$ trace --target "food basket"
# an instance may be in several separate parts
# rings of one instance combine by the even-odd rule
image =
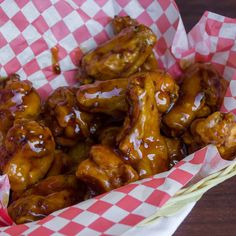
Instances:
[[[194,203],[198,201],[203,195],[205,193],[210,189],[219,184],[232,177],[236,175],[236,164],[234,163],[222,170],[210,175],[209,176],[204,178],[196,183],[191,185],[191,186],[184,188],[180,190],[155,214],[141,222],[139,225],[143,225],[151,223],[158,219],[158,217],[167,217],[175,214],[183,208],[190,203]]]
[[[73,85],[77,83],[75,76],[77,72],[79,57],[112,36],[110,21],[114,15],[128,15],[151,28],[158,38],[158,42],[154,49],[158,60],[159,67],[165,69],[176,77],[182,73],[179,65],[186,63],[199,62],[211,63],[230,83],[220,111],[236,113],[236,41],[236,20],[218,15],[210,12],[205,12],[198,24],[187,35],[176,4],[173,0],[146,1],[142,0],[127,1],[121,0],[110,1],[106,0],[87,1],[83,0],[55,1],[51,0],[39,1],[6,1],[1,1],[0,16],[0,49],[1,77],[11,73],[18,73],[22,79],[30,80],[44,99],[51,91],[60,86]],[[179,212],[191,203],[195,203],[209,189],[229,178],[236,175],[236,162],[223,160],[214,146],[210,145],[190,155],[174,166],[171,170],[128,185],[65,209],[60,210],[37,222],[21,225],[8,226],[12,223],[5,211],[6,205],[6,196],[9,192],[9,184],[6,176],[0,179],[1,196],[1,212],[0,217],[1,225],[0,232],[4,235],[123,235],[139,234],[143,227],[148,235],[148,225],[155,225],[162,218],[174,217]],[[54,74],[51,67],[51,54],[50,49],[56,45],[59,49],[59,62],[62,72],[59,76]],[[163,223],[162,228],[169,228],[168,224]],[[170,231],[166,232],[162,231],[162,235],[169,235]]]

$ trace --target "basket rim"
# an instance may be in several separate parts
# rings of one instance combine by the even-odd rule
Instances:
[[[136,226],[139,227],[147,225],[152,224],[159,220],[160,217],[166,217],[171,216],[182,210],[185,206],[191,203],[196,202],[210,189],[230,178],[236,175],[236,162],[232,163],[232,164],[225,168],[206,177],[196,183],[185,188],[180,189],[176,194],[172,197],[155,213],[151,216],[145,219]]]

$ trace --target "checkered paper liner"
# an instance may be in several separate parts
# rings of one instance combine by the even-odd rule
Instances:
[[[50,1],[5,0],[0,2],[0,72],[1,76],[16,72],[24,79],[31,80],[44,99],[53,90],[60,86],[76,84],[75,78],[78,62],[81,52],[85,53],[105,41],[112,36],[110,20],[114,15],[129,15],[134,18],[152,28],[159,40],[155,48],[155,53],[161,66],[174,75],[179,75],[180,71],[178,64],[182,60],[212,62],[223,76],[231,82],[223,103],[222,111],[229,111],[236,112],[236,77],[235,73],[236,63],[236,20],[206,12],[200,21],[187,36],[177,7],[174,1],[168,0],[161,0],[157,1],[147,0],[134,1],[118,0],[109,1],[105,0],[88,1],[84,0]],[[40,221],[22,225],[15,225],[0,228],[1,235],[111,235],[130,234],[134,226],[157,211],[172,196],[180,189],[188,183],[192,183],[231,164],[233,162],[222,160],[214,146],[208,146],[185,158],[169,171],[138,182],[133,183],[68,208],[57,211]],[[59,49],[59,56],[62,73],[58,75],[54,74],[51,67],[51,56],[50,49],[57,45]],[[5,211],[6,202],[0,193],[2,205],[0,216],[1,225],[9,225],[10,220]],[[2,193],[9,194],[9,183],[5,175],[0,178],[0,186]]]

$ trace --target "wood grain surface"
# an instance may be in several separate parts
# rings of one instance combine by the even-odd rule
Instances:
[[[174,236],[236,236],[236,177],[234,177],[208,191],[196,205],[192,211],[175,233]],[[196,24],[204,12],[207,10],[230,17],[236,18],[236,0],[178,0],[176,1],[182,15],[183,21],[188,32],[195,24]]]

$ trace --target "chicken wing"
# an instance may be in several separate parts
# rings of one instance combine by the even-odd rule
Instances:
[[[76,193],[77,197],[82,198],[84,193],[85,193],[85,186],[82,182],[77,179],[75,175],[54,175],[56,176],[51,176],[44,179],[40,181],[36,184],[34,185],[30,188],[25,191],[24,192],[21,196],[22,198],[28,196],[35,195],[46,196],[51,194],[55,192],[59,192],[63,190],[72,189],[73,189],[79,192]]]
[[[186,147],[186,150],[187,154],[191,154],[197,151],[198,150],[199,150],[205,146],[207,145],[205,144],[198,139],[198,138],[193,136],[190,131],[189,129],[185,131],[181,137]],[[197,141],[195,140],[196,138],[197,140]]]
[[[235,158],[236,152],[236,123],[233,114],[229,113],[224,114],[220,112],[215,112],[206,118],[198,119],[193,122],[191,126],[191,133],[193,138],[193,142],[196,143],[195,146],[201,146],[209,144],[213,144],[217,146],[219,152],[224,159],[230,160]]]
[[[155,96],[156,100],[157,108],[160,113],[164,113],[168,111],[173,105],[175,103],[179,96],[179,87],[173,77],[169,74],[164,71],[160,70],[158,70],[154,72],[149,72],[148,75],[153,78],[152,79],[155,86]]]
[[[117,117],[124,116],[124,113],[128,110],[128,106],[125,99],[126,95],[127,85],[128,87],[129,80],[125,78],[126,79],[117,79],[102,81],[97,81],[94,83],[81,86],[79,88],[76,95],[79,106],[84,110],[91,112],[100,112]]]
[[[93,144],[94,143],[90,140],[87,140],[83,142],[79,142],[68,151],[68,154],[72,163],[71,167],[69,172],[71,173],[75,173],[78,165],[83,161],[89,158],[89,153],[91,148]]]
[[[163,118],[163,123],[169,128],[171,136],[177,136],[185,132],[192,122],[196,117],[206,116],[215,111],[218,110],[221,105],[227,86],[227,82],[215,71],[211,65],[205,65],[198,63],[191,66],[185,71],[180,91],[181,91],[179,98],[173,107]]]
[[[123,29],[133,26],[136,26],[140,24],[134,19],[133,19],[129,16],[115,16],[112,20],[112,25],[114,33],[116,34],[120,33]],[[152,52],[147,58],[143,64],[144,65],[141,65],[138,71],[153,71],[157,70],[158,66],[157,60],[155,57],[154,53]]]
[[[148,56],[152,53],[152,49],[156,42],[156,37],[152,31],[147,27],[143,25],[138,25],[129,27],[121,31],[120,33],[110,40],[84,56],[81,63],[81,69],[85,75],[92,77],[98,80],[107,80],[116,78],[125,77],[129,76],[138,71],[139,67],[144,63]]]
[[[160,133],[160,114],[159,114],[155,98],[155,94],[156,80],[152,73],[145,73],[145,75],[137,77],[130,82],[128,96],[130,107],[122,130],[118,137],[119,147],[125,157],[125,161],[129,164],[137,171],[140,178],[145,178],[167,170],[169,165],[168,153],[166,143]]]
[[[148,71],[154,71],[158,70],[158,62],[155,56],[154,52],[152,52],[147,58],[145,62],[140,66],[139,71],[143,72]]]
[[[51,132],[48,128],[34,121],[22,119],[16,121],[13,127],[8,130],[4,144],[1,149],[0,157],[1,169],[3,174],[7,174],[9,178],[12,191],[20,191],[24,190],[31,185],[37,182],[44,177],[47,173],[53,161],[54,156],[55,146],[54,140]]]
[[[112,20],[112,22],[111,20],[113,30],[116,35],[120,33],[123,29],[133,26],[138,26],[139,24],[137,20],[133,19],[129,16],[118,16],[116,15]]]
[[[36,90],[32,87],[32,83],[29,81],[21,81],[18,75],[13,74],[4,80],[0,89],[0,132],[3,140],[6,134],[9,129],[13,124],[14,120],[21,118],[35,119],[39,116],[41,109],[41,100],[39,95]]]
[[[54,176],[63,174],[68,173],[71,169],[73,165],[72,159],[71,159],[69,155],[68,155],[64,152],[61,150],[56,150],[54,155],[54,159],[52,164],[46,176],[48,177],[50,176]]]
[[[122,127],[112,126],[108,126],[101,130],[98,140],[100,144],[106,145],[111,147],[115,147],[116,145],[116,138],[118,133],[120,132],[121,128]]]
[[[128,110],[128,104],[126,100],[126,95],[129,82],[138,77],[146,76],[146,73],[153,78],[153,81],[155,81],[155,93],[156,101],[158,108],[159,112],[164,113],[168,110],[177,99],[178,97],[179,88],[177,84],[173,78],[168,73],[158,70],[154,72],[143,72],[137,73],[133,75],[128,78],[108,80],[104,81],[98,81],[92,84],[84,85],[79,88],[77,92],[77,99],[79,106],[83,109],[87,111],[104,113],[116,117],[121,117],[125,115]]]
[[[76,89],[68,87],[60,87],[53,92],[49,97],[46,102],[44,114],[47,126],[51,129],[55,138],[56,143],[62,146],[71,146],[75,145],[77,141],[86,138],[90,135],[90,125],[92,121],[93,117],[92,115],[79,109],[76,98]]]
[[[21,198],[11,204],[8,209],[8,212],[10,216],[16,224],[21,224],[28,223],[34,221],[39,220],[56,211],[70,206],[76,203],[76,194],[74,191],[70,190],[61,190],[63,191],[53,193],[47,196],[44,196],[34,195]]]
[[[170,168],[172,168],[172,167],[186,156],[186,152],[185,147],[180,139],[176,139],[164,137],[165,143],[166,141],[168,156],[170,160]]]
[[[96,145],[91,148],[90,153],[90,158],[82,162],[78,167],[76,174],[76,176],[88,185],[92,189],[98,194],[104,193],[129,183],[137,180],[138,176],[135,170],[131,166],[124,163],[118,153],[108,147],[104,145]]]
[[[78,182],[77,178],[72,175],[61,175],[57,176],[53,176],[41,181],[37,184],[23,193],[23,195],[17,200],[12,203],[8,208],[8,212],[9,214],[16,224],[20,224],[30,222],[41,219],[53,212],[60,209],[70,206],[82,200],[85,191],[83,184]]]

